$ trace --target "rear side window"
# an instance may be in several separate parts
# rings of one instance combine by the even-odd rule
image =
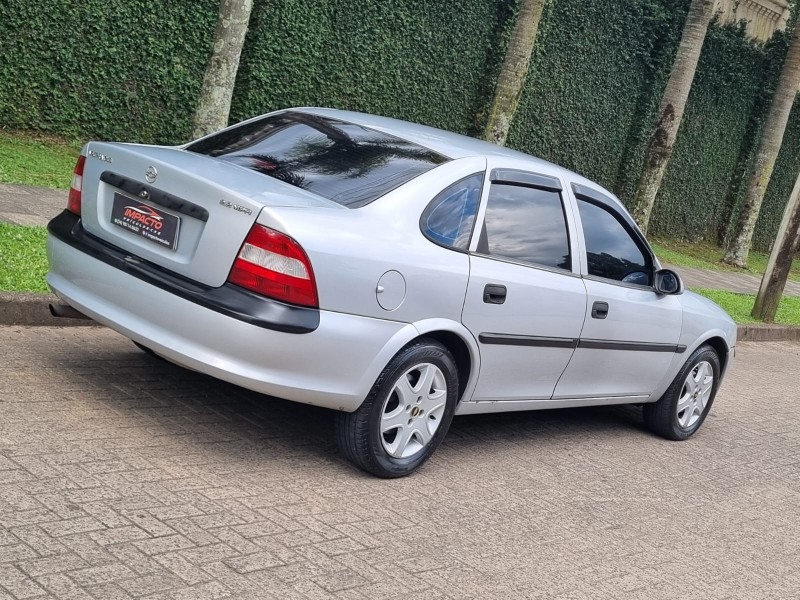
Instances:
[[[587,255],[588,273],[598,277],[642,285],[651,285],[652,264],[617,217],[607,210],[599,206],[578,198],[578,206],[584,234]]]
[[[493,183],[489,194],[484,227],[478,251],[490,255],[560,269],[571,270],[571,263],[567,226],[561,196],[558,191],[500,183]]]
[[[466,251],[468,247],[479,205],[484,174],[480,173],[467,177],[453,184],[438,194],[431,202],[422,214],[421,221],[421,229],[424,235],[433,242],[446,247]]]
[[[220,132],[189,145],[186,150],[230,162],[306,190],[350,208],[361,207],[449,159],[427,148],[382,132],[328,117],[291,111],[258,119]]]

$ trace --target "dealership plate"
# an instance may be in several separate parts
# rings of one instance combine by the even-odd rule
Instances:
[[[180,217],[149,204],[124,195],[119,193],[115,193],[112,209],[111,218],[112,223],[163,247],[173,250],[177,248],[178,235],[180,224]]]

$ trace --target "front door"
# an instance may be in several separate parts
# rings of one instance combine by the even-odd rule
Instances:
[[[553,399],[608,397],[645,397],[650,395],[666,373],[676,353],[685,350],[678,346],[682,320],[682,310],[679,300],[673,296],[657,294],[652,287],[653,261],[649,251],[632,231],[622,215],[609,206],[578,196],[577,202],[585,249],[586,276],[584,280],[588,297],[585,322],[575,354],[556,387]]]
[[[572,356],[583,324],[586,307],[585,285],[573,268],[570,225],[565,215],[559,179],[537,176],[526,177],[524,172],[494,170],[478,241],[470,257],[470,277],[462,317],[463,322],[479,341],[481,360],[480,375],[473,397],[474,401],[550,400],[557,382]]]

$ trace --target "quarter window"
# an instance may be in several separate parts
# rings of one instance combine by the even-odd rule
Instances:
[[[589,275],[643,285],[651,285],[652,266],[649,260],[617,217],[607,210],[584,200],[578,199],[578,204],[585,240]]]
[[[485,229],[478,250],[489,255],[550,267],[568,270],[572,269],[566,221],[560,194],[556,191],[494,182],[490,191],[485,217]]]
[[[423,213],[421,219],[421,227],[424,235],[441,246],[467,251],[479,204],[484,174],[478,173],[463,179],[450,186],[436,196]]]

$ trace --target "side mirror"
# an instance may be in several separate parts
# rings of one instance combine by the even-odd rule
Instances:
[[[655,272],[654,279],[654,288],[657,293],[667,295],[678,295],[683,293],[685,288],[681,279],[677,273],[668,269],[662,269]]]

